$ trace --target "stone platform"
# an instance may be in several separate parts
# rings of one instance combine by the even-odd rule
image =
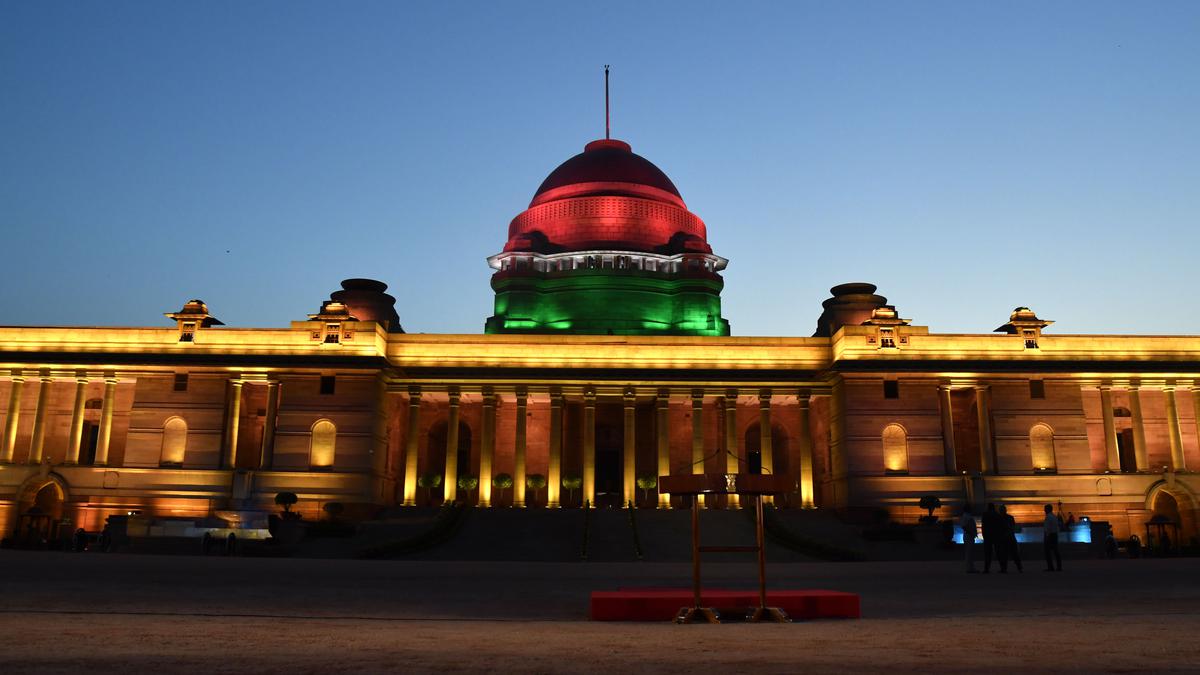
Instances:
[[[589,617],[594,621],[671,621],[682,607],[691,606],[693,601],[691,588],[623,588],[616,591],[595,591],[591,593]],[[822,590],[769,590],[767,594],[768,606],[781,608],[794,621],[821,619],[860,619],[860,596],[854,593]],[[716,608],[722,616],[737,617],[743,616],[747,609],[758,605],[758,595],[756,590],[705,589],[702,593],[702,606]]]

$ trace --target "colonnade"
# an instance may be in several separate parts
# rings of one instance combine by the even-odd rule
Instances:
[[[94,464],[100,466],[107,465],[112,432],[112,425],[118,379],[114,373],[106,373],[97,378],[83,371],[74,373],[69,376],[52,374],[47,370],[41,370],[36,377],[38,390],[27,462],[37,465],[43,461],[48,423],[47,419],[50,387],[57,379],[73,379],[75,383],[71,422],[69,428],[65,463],[75,464],[79,461],[86,403],[87,385],[93,379],[103,379],[104,385]],[[0,463],[12,463],[16,453],[23,398],[28,379],[23,370],[13,370],[10,379],[11,385],[3,438],[0,447]]]
[[[1107,469],[1116,472],[1121,470],[1112,396],[1113,389],[1123,389],[1128,396],[1136,471],[1150,471],[1141,397],[1145,384],[1136,381],[1127,383],[1103,383],[1098,386],[1102,408]],[[1155,387],[1164,393],[1170,465],[1171,471],[1183,471],[1187,469],[1183,446],[1180,419],[1175,391],[1181,386],[1173,381]],[[1190,388],[1194,416],[1200,434],[1200,379],[1192,382]]]
[[[704,428],[705,398],[715,396],[718,415],[722,418],[724,434],[719,445],[726,451],[724,466],[729,473],[746,471],[738,452],[737,403],[739,389],[726,389],[715,395],[703,389],[677,390],[659,388],[654,390],[654,460],[656,476],[671,475],[670,402],[674,396],[691,396],[691,473],[703,474],[706,451]],[[495,474],[497,411],[501,397],[491,385],[478,388],[481,399],[479,462],[479,506],[492,506],[492,480]],[[561,388],[548,388],[547,507],[561,506],[564,417],[567,396]],[[621,466],[623,503],[636,500],[636,454],[638,389],[629,386],[606,397],[621,401],[623,425]],[[402,499],[405,505],[417,504],[418,455],[420,448],[423,388],[415,385],[407,389],[407,435],[404,442]],[[582,402],[582,428],[581,459],[582,499],[595,504],[596,492],[596,406],[600,397],[593,386],[577,391],[575,400]],[[515,436],[513,442],[513,506],[526,506],[529,388],[515,386],[510,390],[515,407]],[[797,478],[803,507],[814,507],[813,451],[810,433],[810,393],[807,389],[793,392],[798,401]],[[459,410],[463,393],[460,387],[451,386],[432,389],[446,394],[448,406],[444,469],[444,497],[447,502],[457,498]],[[757,390],[762,472],[773,472],[775,464],[772,440],[772,396],[779,392],[763,389]],[[656,504],[660,509],[670,506],[669,495],[659,493]],[[730,505],[737,505],[737,495],[730,496]]]
[[[939,403],[946,475],[958,474],[954,429],[954,414],[951,393],[954,389],[972,388],[975,394],[981,473],[996,474],[997,468],[993,431],[991,427],[992,418],[990,385],[974,382],[962,385],[939,384]],[[1097,386],[1100,396],[1103,421],[1106,471],[1121,472],[1121,466],[1114,411],[1113,394],[1114,389],[1124,390],[1128,396],[1136,467],[1139,472],[1150,471],[1141,397],[1143,385],[1137,382],[1118,384],[1106,382]],[[1175,392],[1181,385],[1171,382],[1153,386],[1164,393],[1170,463],[1169,469],[1182,472],[1187,469],[1183,445],[1180,418]],[[1200,426],[1200,380],[1195,380],[1189,387],[1194,410],[1194,418]]]

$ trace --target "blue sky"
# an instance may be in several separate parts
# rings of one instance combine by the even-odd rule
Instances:
[[[1196,296],[1200,283],[1200,3],[1015,2],[601,3],[7,2],[0,4],[0,229],[5,245],[0,324],[166,325],[161,315],[198,296],[232,326],[282,326],[315,310],[344,277],[367,276],[389,283],[409,332],[480,332],[492,305],[485,257],[501,249],[508,225],[546,174],[603,132],[602,64],[613,64],[613,132],[666,171],[707,226],[715,252],[731,259],[722,298],[737,335],[809,335],[830,285],[847,281],[875,282],[905,316],[938,332],[987,332],[1004,322],[1014,305],[1030,305],[1061,333],[1200,333]]]

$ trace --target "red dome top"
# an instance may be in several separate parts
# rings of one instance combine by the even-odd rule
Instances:
[[[666,174],[648,160],[632,152],[630,144],[614,139],[600,139],[587,144],[583,152],[565,161],[549,174],[535,193],[530,206],[571,197],[612,195],[633,196],[671,203],[686,208],[678,190]]]
[[[642,252],[672,255],[688,252],[711,253],[704,223],[689,211],[671,180],[652,163],[631,151],[629,144],[619,140],[604,139],[588,143],[583,152],[562,163],[541,184],[528,208],[511,221],[505,251],[531,251],[546,254],[575,251],[606,250]]]

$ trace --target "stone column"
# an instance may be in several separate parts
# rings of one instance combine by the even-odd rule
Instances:
[[[1193,410],[1198,446],[1200,446],[1200,380],[1194,381],[1190,391],[1193,405]]]
[[[726,451],[726,472],[731,473],[739,473],[743,467],[740,465],[738,451],[737,419],[736,419],[738,395],[736,388],[725,391],[724,420],[724,432],[725,440],[724,447]],[[727,501],[728,508],[740,508],[740,500],[737,494],[729,494]]]
[[[77,380],[69,437],[68,449],[66,463],[71,464],[77,464],[79,459],[82,435],[84,411],[86,400],[86,392],[87,378],[81,375]]]
[[[2,451],[0,451],[0,462],[11,463],[13,459],[19,426],[20,407],[25,379],[15,370],[11,382],[10,398],[8,406]]]
[[[759,414],[760,450],[762,469],[762,473],[767,474],[774,473],[771,419],[771,401],[772,393],[768,388],[759,392]]]
[[[670,394],[669,390],[662,389],[658,391],[656,402],[656,425],[657,473],[659,477],[670,475],[670,448],[669,425],[669,414]],[[670,495],[658,490],[657,508],[670,508]]]
[[[587,389],[584,394],[584,402],[582,432],[582,499],[586,502],[595,506],[595,415],[596,397],[594,391]]]
[[[231,380],[229,384],[226,412],[225,444],[221,469],[236,469],[237,450],[243,382],[239,380]]]
[[[1110,471],[1120,471],[1120,460],[1114,420],[1111,388],[1108,384],[1099,386],[1103,419],[1104,438],[1106,453],[1106,468]]]
[[[448,400],[449,404],[448,413],[445,458],[445,470],[443,481],[444,502],[448,504],[457,500],[458,457],[459,433],[459,420],[460,392],[452,388],[448,393]]]
[[[944,456],[945,475],[954,475],[958,473],[957,469],[956,452],[954,435],[952,399],[951,393],[953,389],[948,385],[938,385],[941,420],[941,428]]]
[[[692,461],[691,474],[705,474],[704,458],[703,407],[704,394],[703,390],[695,389],[692,393],[692,451],[691,455]],[[705,505],[709,503],[706,496],[700,496],[701,503]]]
[[[1149,470],[1148,453],[1143,418],[1140,400],[1140,388],[1135,385],[1129,388],[1130,405],[1136,467],[1138,471],[1145,471]]]
[[[52,379],[44,375],[40,380],[39,392],[37,401],[28,461],[32,464],[39,464],[42,460],[46,427],[46,418],[49,390]]]
[[[280,384],[276,381],[269,381],[267,385],[268,390],[261,450],[260,455],[260,469],[271,469],[273,465],[273,456],[275,435],[277,426],[278,409],[280,392]]]
[[[1186,464],[1183,450],[1179,417],[1175,395],[1175,389],[1173,385],[1168,385],[1164,389],[1168,427],[1168,436],[1172,471],[1186,471]]]
[[[550,398],[550,427],[549,450],[547,478],[547,507],[556,508],[560,506],[561,477],[562,430],[563,424],[563,395],[561,391],[552,391]]]
[[[527,427],[527,406],[528,396],[526,390],[518,389],[516,393],[515,446],[514,444],[513,501],[514,507],[524,507],[526,490],[526,449]]]
[[[632,389],[625,391],[624,400],[623,450],[622,454],[623,462],[623,501],[627,504],[636,500],[636,392]]]
[[[115,377],[106,377],[103,397],[100,423],[97,435],[97,447],[95,461],[96,466],[107,466],[111,436],[117,380]]]
[[[981,474],[996,474],[996,464],[994,452],[991,425],[990,402],[990,393],[987,385],[976,385],[976,404],[978,419],[981,467]]]
[[[770,474],[774,473],[771,419],[771,400],[772,392],[768,388],[759,391],[759,420],[760,442],[761,473]],[[773,496],[764,496],[764,503],[769,504],[773,503]]]
[[[798,421],[799,439],[799,484],[802,508],[815,508],[815,494],[814,471],[810,419],[810,396],[806,390],[797,395],[799,417]]]
[[[408,393],[408,414],[407,433],[405,441],[405,461],[403,491],[403,506],[416,506],[419,443],[420,435],[420,416],[421,392],[418,387],[411,387]]]
[[[493,464],[495,437],[497,397],[490,387],[485,387],[483,392],[480,449],[479,492],[479,504],[482,508],[491,506]]]

